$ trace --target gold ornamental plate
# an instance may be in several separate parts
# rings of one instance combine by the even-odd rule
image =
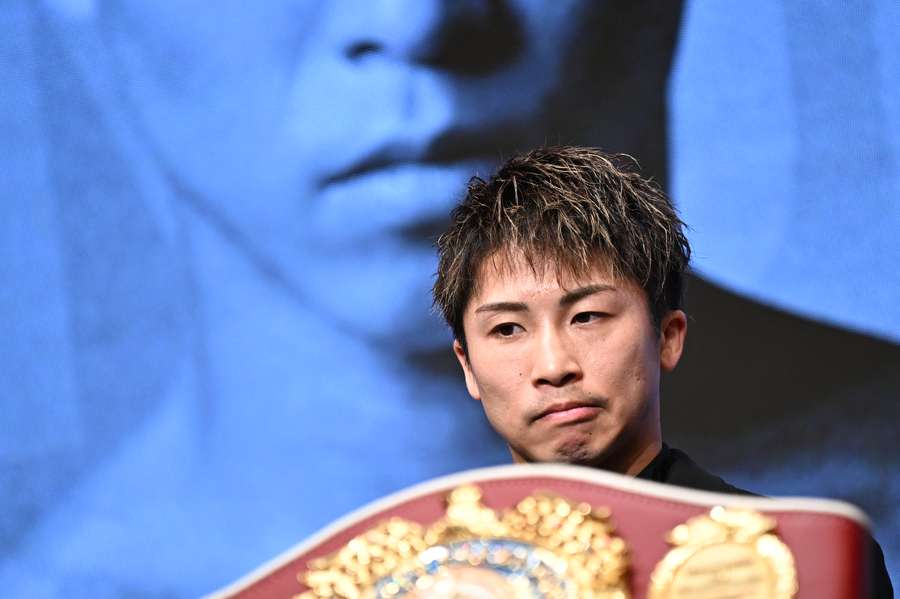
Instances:
[[[724,508],[718,505],[707,514],[695,517],[673,529],[666,539],[673,547],[652,572],[648,597],[652,599],[789,599],[795,595],[798,589],[794,558],[788,547],[774,534],[775,520],[758,512]]]
[[[554,495],[537,494],[526,497],[513,508],[499,514],[483,505],[481,491],[473,484],[456,488],[448,495],[445,516],[428,527],[400,518],[390,519],[354,538],[336,553],[310,562],[308,570],[298,577],[308,590],[293,599],[394,599],[628,599],[625,577],[628,566],[625,542],[613,535],[609,511],[583,503],[575,504]]]

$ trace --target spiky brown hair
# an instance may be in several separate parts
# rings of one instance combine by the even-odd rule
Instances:
[[[682,307],[683,277],[690,258],[690,246],[683,232],[684,225],[669,199],[654,183],[637,174],[634,160],[626,156],[609,154],[593,148],[561,146],[540,148],[509,159],[488,182],[473,176],[464,199],[452,212],[450,228],[438,239],[439,267],[433,290],[434,301],[465,350],[463,314],[477,287],[479,274],[487,258],[522,255],[533,269],[554,265],[558,277],[564,272],[577,277],[587,273],[601,260],[610,267],[614,276],[625,277],[637,282],[647,294],[652,320],[657,328],[666,312]]]

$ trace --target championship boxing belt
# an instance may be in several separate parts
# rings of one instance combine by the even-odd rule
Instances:
[[[677,598],[854,599],[865,596],[868,521],[860,510],[842,502],[814,499],[768,499],[695,491],[581,467],[545,464],[504,466],[469,471],[420,484],[375,502],[347,516],[212,597],[241,599],[396,598],[570,598],[574,599]]]

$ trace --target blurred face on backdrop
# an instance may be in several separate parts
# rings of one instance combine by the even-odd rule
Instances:
[[[470,394],[481,402],[492,427],[506,440],[516,462],[562,462],[589,465],[635,475],[660,449],[659,372],[672,370],[680,358],[686,330],[685,313],[676,309],[663,316],[658,330],[654,325],[644,290],[633,281],[614,276],[600,263],[584,276],[558,276],[552,266],[534,269],[521,257],[508,264],[499,264],[489,259],[482,265],[475,294],[466,307],[463,318],[467,352],[458,341],[453,346],[462,366]]]
[[[326,2],[295,0],[205,2],[124,0],[98,3],[95,16],[128,111],[176,188],[216,222],[225,223],[297,288],[310,307],[343,326],[373,338],[396,337],[428,347],[445,336],[427,304],[435,256],[431,245],[468,177],[486,171],[508,152],[550,141],[598,144],[648,157],[647,145],[666,145],[659,123],[680,4],[650,10],[641,4],[596,1],[388,0],[377,2]],[[360,292],[366,294],[366,310],[359,310]]]

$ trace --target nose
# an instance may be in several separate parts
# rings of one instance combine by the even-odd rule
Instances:
[[[376,56],[424,65],[453,72],[472,74],[491,71],[513,60],[521,50],[523,38],[520,22],[509,9],[506,0],[382,0],[371,2],[345,4],[355,12],[345,23],[356,23],[346,29],[343,50],[347,58],[357,61]]]
[[[550,327],[539,334],[535,348],[532,375],[532,382],[537,387],[561,387],[580,380],[583,376],[582,369],[576,354],[567,339]]]

